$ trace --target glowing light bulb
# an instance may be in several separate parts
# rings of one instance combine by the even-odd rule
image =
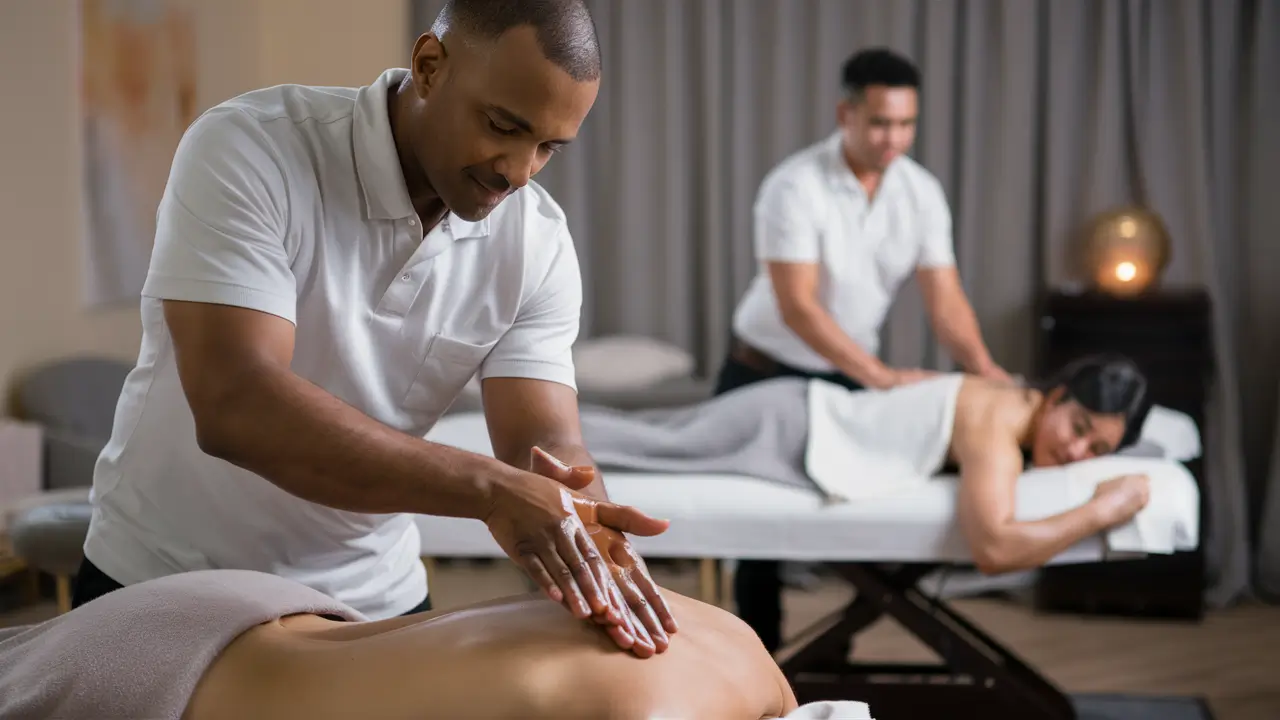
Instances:
[[[1115,274],[1116,278],[1123,282],[1130,282],[1137,276],[1137,269],[1134,263],[1129,261],[1124,261],[1117,264],[1115,268]]]

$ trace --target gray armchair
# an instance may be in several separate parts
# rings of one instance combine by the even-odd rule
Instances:
[[[118,399],[131,366],[112,359],[85,357],[54,362],[35,369],[20,381],[17,392],[18,411],[21,418],[41,424],[44,436],[45,490],[86,487],[92,484],[93,469],[99,454],[110,437]]]
[[[70,579],[78,569],[92,511],[88,496],[98,456],[110,437],[116,405],[130,366],[115,360],[87,357],[54,362],[35,369],[19,382],[17,397],[19,416],[42,426],[43,440],[44,494],[30,499],[15,511],[10,527],[12,549],[28,566],[56,577],[58,609],[64,612],[70,609]]]

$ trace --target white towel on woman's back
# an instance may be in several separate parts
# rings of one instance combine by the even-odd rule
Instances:
[[[809,385],[809,433],[805,459],[807,473],[832,501],[847,501],[880,497],[910,490],[929,480],[945,463],[953,429],[957,400],[964,378],[963,374],[946,374],[923,381],[885,390],[850,391],[838,385],[820,380],[812,380]]]

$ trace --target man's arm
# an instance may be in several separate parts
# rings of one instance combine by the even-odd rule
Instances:
[[[989,575],[1039,567],[1084,538],[1103,531],[1110,524],[1095,499],[1062,513],[1036,521],[1018,521],[1015,516],[1017,482],[1023,470],[1023,459],[1010,424],[996,418],[957,437],[956,452],[961,468],[958,514],[961,527],[978,570]]]
[[[593,468],[596,478],[579,492],[599,500],[607,500],[608,496],[599,471],[583,443],[577,395],[573,389],[560,383],[519,377],[492,377],[482,382],[484,412],[495,456],[506,464],[525,470],[531,470],[530,463],[532,449],[537,446],[567,465]]]
[[[496,484],[522,482],[521,473],[492,459],[407,435],[376,421],[292,372],[290,368],[294,343],[294,325],[281,318],[246,308],[203,303],[164,301],[164,315],[172,337],[180,379],[194,417],[198,443],[204,452],[260,475],[293,495],[333,508],[367,513],[406,512],[482,519],[488,514]]]
[[[822,304],[818,295],[820,268],[817,263],[772,261],[767,264],[772,285],[784,323],[811,348],[848,376],[869,388],[884,388],[900,383],[899,374],[864,349],[845,333]]]
[[[994,362],[984,342],[976,315],[965,292],[957,270],[954,266],[922,267],[917,270],[916,276],[933,329],[949,352],[969,372],[997,379],[1009,379]]]
[[[772,288],[784,323],[815,352],[830,362],[841,372],[867,387],[882,388],[917,379],[910,371],[896,371],[886,366],[875,356],[865,350],[840,327],[820,300],[819,293],[821,247],[818,218],[824,210],[814,202],[820,194],[803,178],[769,178],[763,183],[754,206],[754,247],[757,260],[767,265]]]

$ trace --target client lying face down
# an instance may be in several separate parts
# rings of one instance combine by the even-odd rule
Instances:
[[[861,457],[899,455],[923,477],[939,472],[947,465],[959,465],[958,517],[978,568],[990,574],[1040,566],[1081,539],[1131,519],[1147,502],[1148,482],[1146,476],[1120,476],[1100,484],[1090,502],[1062,514],[1030,523],[1015,520],[1017,482],[1027,460],[1037,467],[1056,466],[1109,454],[1137,439],[1148,408],[1145,379],[1133,363],[1121,357],[1092,356],[1072,364],[1038,387],[1025,388],[954,373],[887,390],[850,391],[819,380],[779,378],[747,386],[690,407],[627,413],[589,407],[582,410],[583,437],[601,468],[658,472],[731,473],[757,477],[805,489],[826,489],[809,462],[816,441],[829,444],[815,451],[854,457],[843,451],[855,446],[866,450]],[[840,430],[814,439],[814,424],[836,415]],[[854,461],[839,472],[853,479],[872,473]]]
[[[665,652],[644,660],[618,648],[607,634],[572,617],[550,599],[537,595],[517,596],[466,607],[370,622],[348,607],[294,581],[254,571],[210,570],[178,574],[130,586],[8,637],[0,631],[0,716],[78,718],[123,717],[210,719],[440,718],[547,719],[701,719],[753,720],[784,717],[796,709],[796,700],[777,666],[750,629],[727,611],[667,591],[666,597],[683,630]]]

